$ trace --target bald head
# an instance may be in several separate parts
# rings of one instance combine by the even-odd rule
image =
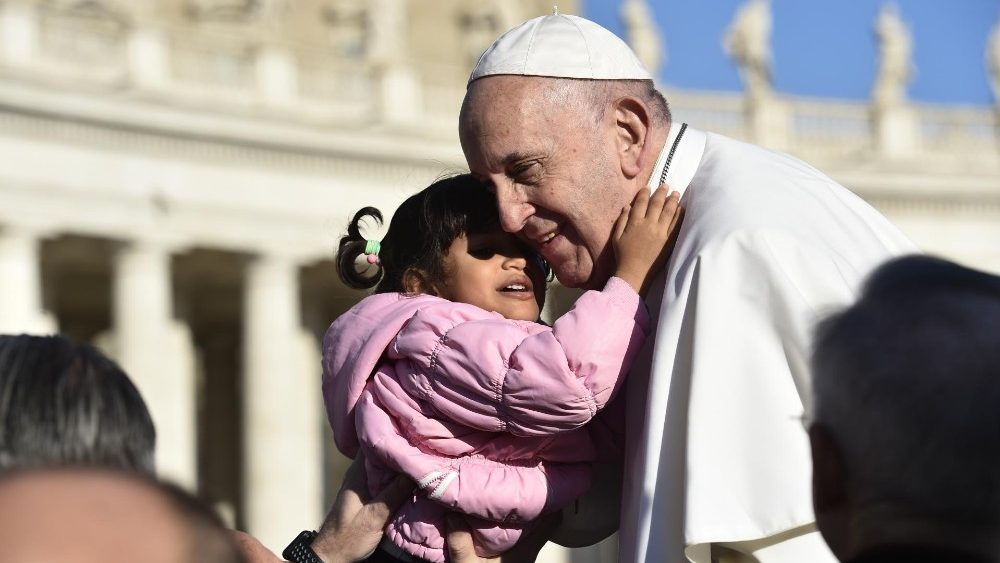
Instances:
[[[50,561],[64,563],[192,563],[197,562],[238,563],[239,556],[220,525],[202,508],[184,492],[137,475],[97,469],[50,469],[8,473],[0,479],[0,550],[3,561]]]

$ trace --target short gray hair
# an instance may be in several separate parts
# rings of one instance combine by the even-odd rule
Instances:
[[[980,529],[1000,525],[1000,278],[935,258],[914,256],[891,261],[873,273],[858,303],[824,321],[818,329],[813,360],[814,421],[828,427],[844,457],[854,496],[863,504],[889,504],[923,518]]]
[[[671,120],[669,105],[663,95],[656,89],[653,80],[599,80],[560,78],[547,78],[548,86],[544,91],[544,96],[548,102],[566,106],[575,106],[584,111],[591,113],[595,122],[600,121],[613,101],[624,96],[633,96],[643,101],[650,109],[654,123],[665,127]]]
[[[78,464],[128,469],[153,474],[154,468],[155,429],[149,411],[137,388],[117,364],[89,345],[75,343],[62,336],[0,335],[0,470],[21,467]]]

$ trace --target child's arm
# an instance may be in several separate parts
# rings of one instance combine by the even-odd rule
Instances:
[[[668,253],[667,246],[679,225],[677,197],[652,196],[643,191],[616,226],[615,244],[620,256],[619,276],[611,278],[601,292],[589,291],[580,298],[572,310],[558,320],[551,329],[507,320],[460,303],[443,303],[420,310],[402,330],[387,351],[391,359],[409,359],[409,367],[397,370],[397,376],[409,395],[425,401],[445,417],[470,427],[525,436],[545,435],[573,429],[585,424],[613,397],[646,337],[649,315],[636,290],[645,288]]]

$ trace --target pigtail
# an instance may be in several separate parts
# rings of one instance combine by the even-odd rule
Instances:
[[[383,275],[383,266],[378,260],[374,264],[367,262],[363,271],[359,271],[357,263],[359,257],[367,254],[368,241],[361,233],[361,225],[365,220],[370,218],[380,227],[383,223],[383,217],[380,211],[373,207],[364,207],[355,214],[348,226],[346,235],[340,239],[336,263],[338,275],[346,286],[356,289],[368,289],[373,287],[379,282]]]

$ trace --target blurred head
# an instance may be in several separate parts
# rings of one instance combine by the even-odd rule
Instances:
[[[588,80],[499,74],[479,78],[470,83],[461,111],[459,129],[462,146],[472,173],[491,188],[497,200],[501,226],[535,248],[551,265],[561,283],[571,287],[600,288],[613,273],[614,259],[610,238],[613,225],[621,210],[648,181],[671,122],[667,103],[648,80]]]
[[[926,544],[958,547],[996,557],[1000,552],[1000,342],[1000,278],[937,259],[917,256],[892,261],[873,273],[857,303],[819,325],[813,361],[814,419],[810,429],[814,463],[814,501],[818,526],[835,554],[844,561],[877,544]]]
[[[340,277],[348,286],[361,289],[376,286],[376,292],[426,293],[498,312],[508,318],[535,321],[544,302],[547,266],[533,250],[499,228],[495,201],[482,184],[466,174],[440,180],[403,202],[395,212],[380,246],[378,264],[370,265],[358,259],[364,257],[366,241],[361,229],[366,219],[381,224],[382,214],[375,208],[364,208],[355,215],[348,228],[348,234],[341,239],[337,264]],[[364,269],[359,271],[359,261]]]
[[[0,477],[0,550],[3,561],[57,561],[61,563],[132,563],[138,561],[149,563],[238,563],[242,561],[235,545],[216,514],[180,488],[160,483],[137,473],[91,468],[71,468],[67,467],[4,472]]]
[[[0,468],[69,464],[105,466],[153,473],[155,432],[150,415],[140,394],[128,377],[114,362],[89,345],[74,343],[62,336],[0,335]]]

